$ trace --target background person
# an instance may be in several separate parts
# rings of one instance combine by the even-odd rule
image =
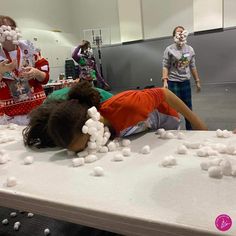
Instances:
[[[163,66],[162,73],[163,87],[167,88],[173,92],[177,96],[192,110],[192,100],[190,79],[192,74],[196,84],[197,92],[200,92],[201,88],[200,83],[200,79],[197,70],[195,62],[195,53],[192,47],[187,44],[187,37],[188,33],[183,26],[177,26],[173,31],[173,35],[175,43],[170,45],[165,49],[163,59]],[[192,129],[191,125],[189,121],[185,119],[186,127],[187,131]]]

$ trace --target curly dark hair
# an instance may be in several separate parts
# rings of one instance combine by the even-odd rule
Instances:
[[[48,121],[49,117],[52,112],[57,106],[59,104],[63,102],[62,100],[50,100],[50,101],[32,110],[29,115],[29,123],[27,127],[22,131],[24,144],[27,146],[34,146],[38,148],[52,147],[56,146],[54,142],[49,135],[47,130],[48,126]]]
[[[100,95],[98,91],[93,88],[89,82],[84,81],[71,88],[68,95],[68,100],[65,101],[61,100],[51,100],[47,103],[46,103],[35,109],[30,113],[30,120],[29,124],[23,131],[23,136],[25,145],[29,146],[44,147],[49,147],[58,146],[63,148],[67,148],[72,141],[74,139],[75,135],[82,134],[82,128],[85,123],[87,119],[87,111],[90,107],[95,106],[98,110],[100,103]]]

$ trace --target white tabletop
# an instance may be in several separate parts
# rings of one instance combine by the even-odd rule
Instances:
[[[223,214],[229,215],[233,221],[236,220],[236,178],[224,176],[221,180],[208,177],[208,172],[201,170],[199,164],[204,159],[196,156],[196,150],[189,150],[187,155],[176,154],[177,147],[185,141],[201,142],[230,143],[236,144],[236,134],[229,138],[217,138],[215,132],[187,131],[185,140],[173,139],[161,139],[154,133],[147,133],[131,141],[131,148],[132,154],[121,162],[113,162],[112,158],[116,152],[110,152],[106,154],[99,154],[99,160],[81,167],[73,167],[72,163],[65,150],[51,149],[45,149],[34,151],[25,148],[21,139],[21,129],[14,130],[2,129],[0,134],[6,133],[17,141],[0,144],[0,148],[9,151],[10,159],[6,164],[0,165],[0,205],[28,211],[55,218],[111,231],[127,235],[163,235],[167,236],[176,235],[223,235],[215,226],[215,220],[218,215]],[[176,156],[178,164],[170,168],[159,167],[159,162],[167,155]],[[92,175],[93,167],[102,166],[106,174],[100,178]],[[13,187],[6,187],[6,178],[14,175],[17,180],[17,185]],[[148,144],[151,148],[151,153],[146,155],[140,154],[140,148]],[[34,162],[30,165],[24,165],[23,160],[28,155],[34,155]],[[236,225],[233,224],[230,230],[224,234],[228,235],[236,235]],[[231,156],[232,160],[236,160],[236,156]]]

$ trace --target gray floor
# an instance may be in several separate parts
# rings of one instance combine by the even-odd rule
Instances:
[[[215,130],[219,128],[224,129],[232,130],[232,129],[236,128],[236,83],[232,83],[230,84],[208,84],[202,85],[202,89],[201,93],[197,94],[194,90],[192,91],[193,97],[193,108],[194,112],[198,114],[205,122],[210,130]]]

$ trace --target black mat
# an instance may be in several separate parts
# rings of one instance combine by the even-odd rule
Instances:
[[[20,211],[7,208],[0,207],[0,236],[44,236],[44,231],[47,227],[50,231],[50,236],[108,236],[118,236],[118,234],[113,233],[97,229],[92,228],[71,223],[62,221],[56,220],[52,218],[44,217],[39,215],[35,215],[29,219],[28,212],[20,212]],[[22,224],[21,225],[18,231],[14,231],[14,223],[18,221]],[[8,219],[9,223],[7,225],[3,225],[2,222],[4,219]],[[11,217],[9,213],[15,212],[18,214],[14,217]]]

